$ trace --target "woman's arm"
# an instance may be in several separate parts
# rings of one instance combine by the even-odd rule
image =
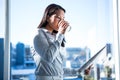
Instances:
[[[53,62],[55,58],[56,58],[59,53],[59,51],[62,41],[64,37],[64,35],[63,34],[59,34],[58,32],[57,36],[58,35],[55,41],[51,43],[49,43],[47,39],[48,39],[42,31],[41,30],[39,34],[35,36],[34,41],[34,46],[37,53],[40,54],[42,60],[49,62]]]

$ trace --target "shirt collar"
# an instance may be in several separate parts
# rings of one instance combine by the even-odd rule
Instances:
[[[43,28],[40,28],[45,32],[49,32],[47,29]]]

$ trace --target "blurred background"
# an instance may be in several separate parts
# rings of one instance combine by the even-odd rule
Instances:
[[[64,66],[65,69],[78,69],[90,59],[101,49],[105,46],[107,47],[101,52],[101,54],[98,58],[91,62],[94,66],[89,75],[84,74],[84,71],[79,74],[78,73],[70,72],[66,72],[64,73],[69,73],[64,75],[64,80],[83,80],[86,76],[88,79],[86,80],[108,80],[106,79],[115,80],[119,80],[119,70],[120,72],[119,65],[119,32],[119,19],[118,13],[119,5],[118,7],[119,1],[117,0],[74,0],[76,1],[72,0],[67,1],[63,0],[12,0],[8,0],[8,5],[6,0],[0,0],[0,58],[1,56],[0,65],[2,65],[0,69],[0,80],[4,80],[8,79],[13,80],[35,80],[34,71],[36,67],[34,60],[31,55],[31,46],[33,46],[33,38],[35,35],[37,31],[37,27],[39,24],[43,15],[45,9],[49,4],[54,3],[58,4],[65,8],[66,10],[65,18],[70,24],[72,28],[71,31],[66,34],[66,55],[67,59],[63,66]],[[6,79],[5,78],[5,74],[7,74],[8,75]],[[8,9],[8,13],[6,15],[6,13]],[[8,44],[7,46],[7,42],[9,42]]]

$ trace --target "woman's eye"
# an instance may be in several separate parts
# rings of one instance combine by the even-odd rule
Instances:
[[[61,17],[56,15],[55,17],[60,20],[64,20],[64,16],[62,19]]]
[[[60,17],[56,16],[56,18],[61,19]]]
[[[61,19],[59,16],[58,19]]]

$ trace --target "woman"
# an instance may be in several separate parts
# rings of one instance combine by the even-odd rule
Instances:
[[[60,6],[61,5],[54,4],[50,4],[45,10],[43,17],[38,27],[38,33],[34,38],[34,46],[35,50],[38,54],[40,57],[41,58],[37,60],[37,67],[35,72],[36,78],[36,80],[63,80],[63,64],[64,56],[62,52],[62,51],[65,46],[64,34],[65,34],[67,27],[68,29],[69,24],[68,22],[64,20],[65,16],[65,9]]]

